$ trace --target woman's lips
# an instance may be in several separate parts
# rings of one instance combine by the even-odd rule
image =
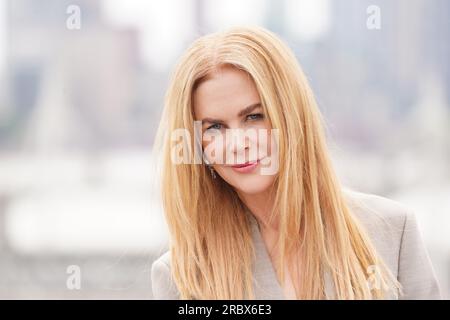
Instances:
[[[258,165],[260,161],[258,160],[256,161],[254,161],[248,162],[244,164],[235,165],[231,166],[233,170],[234,170],[240,173],[246,173],[250,172]]]

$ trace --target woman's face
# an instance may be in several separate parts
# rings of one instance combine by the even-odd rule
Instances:
[[[279,161],[272,147],[276,145],[271,139],[271,127],[261,105],[261,101],[254,82],[246,72],[230,66],[223,66],[216,72],[212,74],[198,86],[193,95],[194,112],[196,121],[201,121],[202,135],[202,144],[205,157],[219,175],[239,193],[250,194],[257,194],[268,190],[275,180],[275,170],[268,170],[268,166],[273,168],[273,161]]]

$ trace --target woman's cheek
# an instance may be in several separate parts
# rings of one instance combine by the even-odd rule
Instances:
[[[205,156],[211,164],[223,164],[225,160],[225,154],[223,137],[221,136],[216,136],[218,135],[211,137],[207,137],[207,139],[204,139],[202,144],[203,146],[203,151]]]

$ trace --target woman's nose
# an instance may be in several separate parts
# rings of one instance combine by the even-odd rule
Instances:
[[[225,138],[226,140],[226,148],[227,152],[235,158],[237,158],[232,161],[238,163],[247,161],[246,156],[250,147],[250,138],[245,130],[241,128],[231,128],[227,130]]]

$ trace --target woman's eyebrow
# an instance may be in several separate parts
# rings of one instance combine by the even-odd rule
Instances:
[[[209,123],[218,123],[223,124],[224,122],[222,120],[209,118],[205,118],[203,119],[202,120],[202,124]]]
[[[241,110],[238,114],[239,117],[242,116],[246,115],[251,112],[255,109],[259,107],[261,107],[261,103],[259,102],[250,105]],[[224,122],[223,120],[206,117],[202,119],[202,123],[216,123],[223,124]]]
[[[251,112],[255,109],[262,106],[260,102],[249,105],[238,113],[238,116],[242,116],[246,115]]]

